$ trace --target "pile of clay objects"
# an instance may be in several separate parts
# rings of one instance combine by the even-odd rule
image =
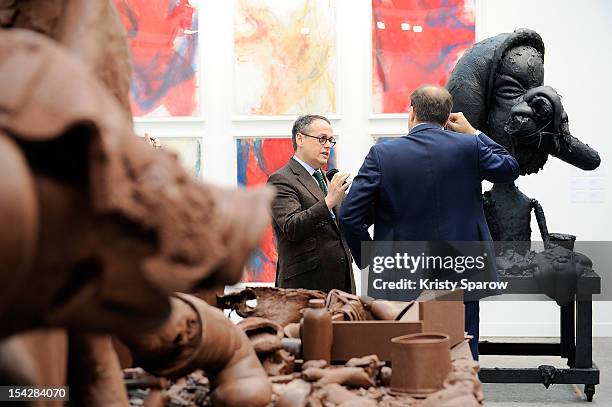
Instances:
[[[343,365],[329,365],[325,360],[310,360],[298,366],[291,354],[282,348],[282,343],[290,342],[292,338],[282,337],[280,326],[274,322],[263,318],[254,317],[245,319],[238,324],[251,340],[258,356],[273,383],[273,405],[278,407],[357,406],[463,406],[480,406],[484,399],[478,375],[479,364],[468,358],[452,360],[452,369],[445,380],[443,389],[432,393],[425,398],[415,398],[408,395],[392,393],[389,388],[392,370],[378,359],[377,354],[351,359]],[[275,333],[273,326],[278,326]]]
[[[307,361],[301,367],[301,371],[293,371],[296,366],[291,355],[281,364],[276,365],[270,379],[273,384],[273,400],[271,406],[282,407],[376,407],[420,406],[425,407],[466,407],[483,405],[484,396],[478,376],[479,364],[470,359],[452,359],[452,370],[445,380],[443,389],[432,393],[424,399],[414,398],[409,395],[395,394],[390,391],[389,386],[392,370],[380,362],[376,354],[352,359],[342,365],[329,365],[324,361]],[[209,394],[210,389],[208,381],[202,371],[197,371],[168,385],[166,390],[150,389],[133,389],[128,391],[131,406],[145,406],[190,407],[211,405]],[[278,352],[284,355],[283,349],[269,350],[263,353],[260,348],[259,356],[264,366],[268,365],[268,373],[273,360],[278,359]],[[139,371],[140,378],[146,377],[146,373]]]
[[[305,305],[309,298],[326,298],[323,293],[307,290],[283,290],[259,287],[256,291],[257,303],[252,312],[239,312],[239,314],[264,315],[270,317],[248,316],[236,324],[247,335],[258,357],[272,384],[273,395],[270,406],[287,407],[383,406],[387,407],[404,406],[457,406],[466,407],[483,405],[484,396],[478,376],[479,364],[471,359],[469,352],[452,352],[451,367],[441,387],[436,391],[417,395],[393,392],[390,387],[392,368],[381,361],[376,354],[354,358],[343,364],[330,364],[324,360],[301,361],[301,345],[297,310]],[[174,382],[170,382],[155,389],[129,389],[131,406],[202,406],[211,405],[209,383],[203,371],[197,371]],[[330,301],[331,296],[327,296],[326,305],[331,314],[343,314],[345,319],[351,319],[362,312],[345,312],[359,310],[369,314],[369,304],[361,304],[357,297],[344,293],[335,293],[336,298],[344,298],[339,301]],[[145,372],[141,371],[136,382],[147,383]],[[126,371],[126,384],[129,373],[134,380],[135,370]],[[221,297],[218,305],[225,308]]]
[[[383,365],[375,354],[353,359],[340,366],[330,366],[324,361],[307,361],[302,367],[302,371],[288,375],[272,377],[274,396],[274,406],[283,407],[353,406],[364,407],[426,406],[431,407],[458,406],[465,407],[482,405],[484,399],[478,375],[478,363],[467,359],[457,359],[452,362],[453,369],[446,379],[444,388],[431,394],[422,400],[406,395],[392,393],[388,388],[392,369]]]

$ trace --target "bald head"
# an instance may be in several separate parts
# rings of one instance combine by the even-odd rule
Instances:
[[[450,93],[443,87],[428,84],[421,86],[412,92],[410,96],[411,104],[416,115],[416,121],[421,122],[436,123],[444,126],[448,119],[452,109],[453,102]]]

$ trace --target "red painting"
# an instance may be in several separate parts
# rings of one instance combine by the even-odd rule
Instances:
[[[131,89],[131,99],[134,116],[188,116],[197,115],[197,48],[198,18],[195,0],[114,0],[127,34],[131,50],[133,70]]]
[[[246,138],[237,140],[237,176],[238,184],[247,187],[257,186],[266,183],[270,175],[288,163],[294,152],[290,138]],[[266,282],[270,283],[275,281],[276,267],[278,255],[271,225],[267,229],[259,246],[251,256],[245,268],[242,282]],[[335,149],[331,149],[328,167],[335,167],[336,158]]]
[[[475,37],[474,6],[472,0],[372,0],[372,21],[373,113],[406,113],[410,106],[409,95],[415,88],[425,83],[445,85],[447,78],[464,51],[474,43]]]

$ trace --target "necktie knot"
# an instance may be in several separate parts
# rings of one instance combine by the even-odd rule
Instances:
[[[317,180],[318,183],[320,188],[324,194],[325,195],[327,195],[328,189],[327,190],[327,186],[325,183],[323,175],[320,170],[318,170],[313,173],[313,177]]]

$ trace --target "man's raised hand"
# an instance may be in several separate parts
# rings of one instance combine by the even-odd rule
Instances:
[[[451,113],[447,122],[446,127],[450,130],[461,133],[469,134],[471,135],[475,134],[476,130],[469,122],[462,112],[455,113]]]
[[[334,175],[332,179],[328,185],[328,193],[325,199],[326,204],[330,210],[331,209],[341,203],[345,195],[345,193],[352,181],[347,180],[351,173],[339,172]]]

